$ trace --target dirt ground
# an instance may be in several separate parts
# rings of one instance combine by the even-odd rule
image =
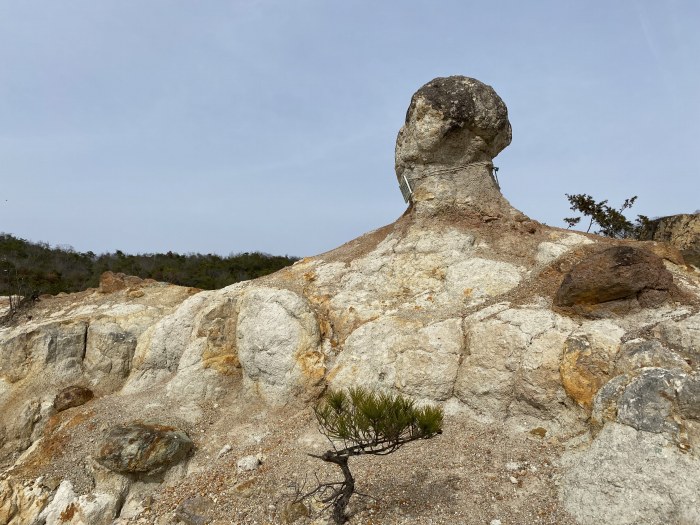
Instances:
[[[448,524],[492,524],[511,525],[540,524],[575,525],[575,521],[560,507],[557,496],[557,459],[563,450],[559,442],[528,433],[513,433],[501,425],[485,425],[460,417],[447,417],[443,434],[431,439],[409,443],[397,452],[384,457],[364,456],[350,459],[350,466],[356,479],[356,494],[351,501],[349,511],[351,525]],[[338,470],[306,454],[322,452],[329,444],[318,432],[310,411],[302,411],[290,416],[267,414],[277,420],[267,428],[275,430],[264,436],[257,445],[238,446],[231,440],[231,450],[221,457],[215,457],[200,471],[154,494],[149,505],[138,515],[122,522],[132,524],[211,523],[215,525],[230,524],[271,524],[292,522],[294,511],[301,515],[293,522],[300,525],[329,523],[329,513],[320,511],[321,504],[311,502],[308,517],[304,509],[289,507],[297,490],[310,490],[318,481],[338,480],[342,477]],[[262,454],[263,462],[255,471],[237,472],[237,462],[242,456]]]

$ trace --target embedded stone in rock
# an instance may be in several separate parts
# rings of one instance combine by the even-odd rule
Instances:
[[[128,425],[119,425],[111,428],[104,438],[97,455],[97,460],[104,466],[118,473],[151,474],[162,472],[183,459],[194,445],[186,433],[175,428],[166,426],[141,423],[135,423]]]
[[[665,432],[675,433],[678,429],[678,424],[672,419],[672,412],[676,396],[675,387],[676,382],[680,383],[686,376],[680,371],[649,367],[642,369],[638,377],[631,381],[617,401],[618,409],[617,421],[639,430],[656,433]]]
[[[57,412],[58,412],[85,404],[93,398],[93,393],[90,389],[80,386],[70,386],[60,391],[54,398],[53,405]]]
[[[213,520],[209,515],[215,503],[209,498],[201,496],[194,496],[186,499],[178,506],[175,512],[175,518],[185,525],[207,525]]]
[[[609,381],[599,390],[594,399],[592,406],[592,410],[590,422],[594,436],[609,422],[617,422],[618,401],[627,386],[634,379],[626,374],[622,374],[615,377]]]
[[[673,278],[659,257],[648,251],[627,246],[615,246],[593,254],[580,261],[565,277],[556,294],[554,302],[559,307],[587,307],[620,300],[637,300],[642,307],[657,306],[666,300],[673,285]]]
[[[647,367],[660,367],[670,369],[678,369],[688,372],[692,370],[686,361],[677,354],[664,346],[659,341],[653,340],[647,340],[635,339],[624,343],[621,348],[615,362],[615,372],[620,374],[637,369]]]
[[[563,386],[568,395],[581,406],[585,408],[590,408],[594,397],[598,391],[609,379],[610,372],[609,360],[610,356],[607,352],[602,351],[590,342],[587,337],[580,335],[572,335],[566,340],[560,364],[560,373]]]

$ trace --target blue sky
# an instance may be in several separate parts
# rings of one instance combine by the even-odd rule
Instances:
[[[506,102],[513,128],[513,144],[496,158],[502,190],[512,204],[537,220],[560,227],[571,213],[563,193],[588,193],[617,205],[634,194],[639,197],[632,212],[655,216],[692,212],[700,208],[700,8],[698,0],[495,0],[491,1],[179,0],[0,0],[0,230],[31,240],[70,245],[81,251],[142,253],[163,251],[219,253],[254,251],[305,256],[322,252],[396,219],[406,209],[393,174],[394,143],[412,93],[432,78],[462,73],[492,85]]]

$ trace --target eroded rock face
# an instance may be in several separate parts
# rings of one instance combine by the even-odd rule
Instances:
[[[128,425],[119,425],[114,427],[107,432],[99,448],[96,458],[101,464],[115,472],[131,474],[154,474],[162,472],[183,459],[194,445],[187,434],[173,427],[141,423],[135,423]]]
[[[320,382],[324,374],[323,355],[320,351],[320,333],[318,320],[308,304],[299,296],[289,291],[255,287],[245,292],[240,305],[237,336],[238,357],[247,379],[253,381],[264,395],[272,402],[283,404],[288,401],[289,396],[304,394]]]
[[[651,240],[667,242],[679,249],[686,262],[700,268],[700,213],[693,214],[682,214],[665,217],[653,220],[641,235],[641,240]]]
[[[0,480],[0,523],[16,525],[30,525],[37,522],[38,517],[51,498],[51,491],[47,489],[39,483],[27,484],[9,479],[5,480]]]

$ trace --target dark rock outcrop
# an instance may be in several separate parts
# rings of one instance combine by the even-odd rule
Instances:
[[[129,425],[119,425],[111,428],[105,437],[98,451],[97,460],[104,466],[116,472],[131,474],[156,474],[166,470],[184,458],[194,445],[186,433],[173,427],[141,423],[134,423]]]
[[[53,404],[54,408],[58,412],[85,404],[93,398],[93,392],[88,388],[76,385],[68,387],[62,390],[55,396]]]
[[[574,267],[564,278],[555,296],[554,305],[561,307],[571,307],[580,312],[595,310],[596,306],[619,301],[627,301],[627,304],[609,305],[613,311],[621,309],[628,309],[630,300],[643,307],[657,306],[667,300],[673,287],[673,275],[665,268],[662,259],[648,251],[628,246],[614,246],[586,257]]]

